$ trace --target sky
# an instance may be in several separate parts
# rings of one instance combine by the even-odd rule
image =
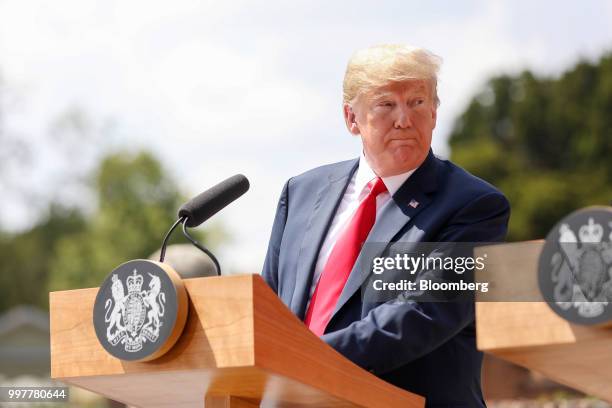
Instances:
[[[12,174],[15,184],[43,201],[51,197],[71,202],[92,200],[81,191],[61,186],[67,170],[81,169],[84,175],[105,147],[136,149],[144,147],[153,151],[186,193],[195,194],[238,172],[246,175],[251,183],[251,191],[217,215],[211,224],[224,227],[231,237],[218,251],[224,269],[231,272],[260,272],[281,187],[288,178],[320,165],[359,156],[360,142],[345,129],[341,111],[341,85],[346,63],[355,50],[381,43],[404,43],[425,47],[444,59],[438,86],[441,103],[432,147],[437,155],[448,157],[447,139],[455,119],[491,76],[529,69],[540,75],[558,75],[582,58],[593,60],[612,48],[612,2],[607,0],[578,2],[469,0],[465,1],[217,1],[64,1],[0,0],[0,74],[4,91],[3,127],[37,149],[28,166]],[[70,158],[53,153],[50,131],[64,113],[76,109],[85,113],[96,129],[88,148],[69,151]],[[23,196],[6,193],[0,207],[0,223],[7,228],[26,228],[36,217],[36,206],[23,206]]]

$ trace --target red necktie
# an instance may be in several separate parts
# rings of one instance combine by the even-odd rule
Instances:
[[[376,197],[387,190],[381,179],[378,177],[367,183],[371,190],[360,204],[347,226],[340,234],[332,250],[318,282],[310,302],[304,321],[311,331],[319,336],[323,334],[342,291],[365,241],[376,219]]]

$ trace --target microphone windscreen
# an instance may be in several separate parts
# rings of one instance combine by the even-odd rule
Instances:
[[[237,174],[219,183],[195,197],[180,208],[178,214],[179,217],[186,217],[185,225],[191,228],[196,227],[214,215],[219,211],[244,194],[249,188],[249,181],[243,174]]]

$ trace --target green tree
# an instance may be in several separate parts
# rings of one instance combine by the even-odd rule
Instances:
[[[48,266],[55,254],[57,247],[57,242],[63,238],[78,234],[85,229],[85,220],[82,214],[77,210],[64,208],[57,204],[51,204],[48,212],[35,226],[23,232],[10,234],[5,232],[0,235],[0,297],[0,312],[18,304],[31,304],[46,309],[48,305],[48,294],[46,288],[49,272]]]
[[[603,56],[597,63],[581,62],[557,78],[537,77],[528,70],[516,76],[504,75],[490,79],[483,91],[476,95],[454,125],[449,140],[452,152],[451,159],[475,174],[499,187],[509,198],[512,208],[509,232],[510,241],[543,238],[556,222],[571,211],[589,205],[608,205],[612,199],[612,83],[612,53]]]
[[[107,274],[117,266],[127,260],[146,257],[159,248],[163,235],[176,218],[176,212],[183,199],[174,182],[167,174],[157,160],[149,153],[142,152],[134,155],[123,153],[112,154],[103,160],[96,174],[94,187],[97,193],[98,206],[90,221],[81,233],[61,239],[58,244],[56,254],[50,265],[51,271],[49,286],[51,290],[57,290],[98,286]]]

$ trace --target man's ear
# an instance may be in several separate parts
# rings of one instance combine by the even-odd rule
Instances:
[[[355,135],[359,135],[360,133],[358,125],[356,121],[356,116],[351,106],[346,102],[343,106],[343,112],[345,121],[347,128],[351,134]]]
[[[437,123],[437,106],[434,106],[432,111],[433,127],[434,129]]]

